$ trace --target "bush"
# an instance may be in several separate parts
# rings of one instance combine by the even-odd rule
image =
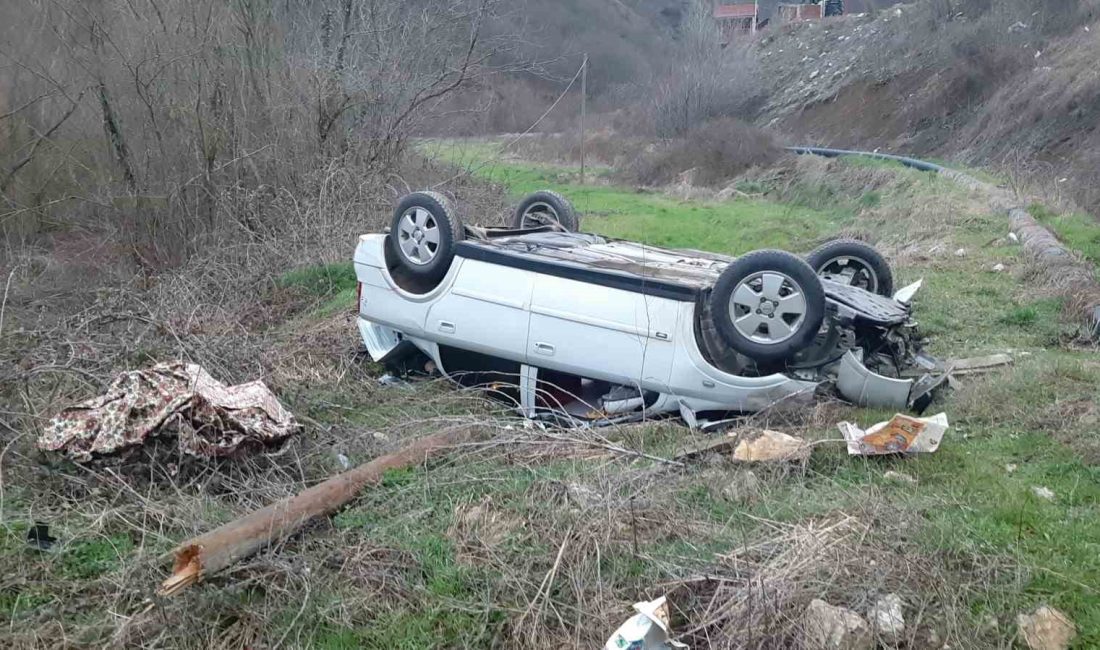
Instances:
[[[659,137],[675,137],[683,135],[703,122],[721,117],[749,117],[762,94],[758,68],[746,45],[735,43],[724,45],[711,17],[709,3],[696,1],[681,27],[681,38],[664,71],[651,83],[642,88],[642,124]]]
[[[695,169],[692,184],[711,186],[734,177],[751,167],[772,164],[782,152],[772,135],[734,118],[725,117],[708,121],[688,130],[684,137],[667,142],[651,153],[641,156],[627,172],[630,181],[643,185],[663,185],[673,182],[684,170]]]

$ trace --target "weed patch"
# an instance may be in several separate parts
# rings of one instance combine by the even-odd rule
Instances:
[[[118,568],[134,550],[134,545],[128,535],[113,535],[109,537],[75,542],[64,548],[61,559],[64,574],[71,578],[80,579],[91,579]]]
[[[325,297],[339,293],[354,292],[357,282],[352,262],[342,262],[324,265],[300,268],[283,274],[278,280],[277,284],[282,287],[295,288],[302,290],[312,296]]]

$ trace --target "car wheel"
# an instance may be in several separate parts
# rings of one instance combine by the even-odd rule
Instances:
[[[520,203],[513,216],[512,227],[518,229],[525,229],[551,225],[555,225],[568,232],[577,232],[579,228],[579,218],[571,202],[559,193],[549,190],[542,190],[526,196]]]
[[[393,251],[396,255],[403,270],[412,276],[433,281],[439,280],[446,274],[454,257],[457,243],[464,238],[464,230],[460,220],[451,208],[448,200],[443,195],[433,192],[423,191],[409,194],[400,201],[395,209],[391,225],[390,236]]]
[[[820,277],[839,283],[858,287],[876,294],[889,297],[893,295],[893,278],[889,264],[882,254],[867,244],[854,240],[835,240],[824,244],[813,251],[807,257],[807,262]]]
[[[719,335],[732,348],[758,362],[775,362],[788,358],[808,345],[819,330],[825,314],[825,294],[820,280],[811,267],[795,255],[777,250],[761,250],[739,257],[724,270],[710,295],[711,309]]]

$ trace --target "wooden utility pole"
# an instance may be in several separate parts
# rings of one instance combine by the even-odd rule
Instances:
[[[408,468],[453,451],[459,446],[484,439],[485,433],[475,428],[462,428],[417,439],[401,448],[313,486],[292,497],[284,499],[223,525],[215,530],[184,542],[173,551],[174,560],[173,573],[162,584],[158,593],[162,596],[171,596],[261,550],[272,546],[295,533],[313,519],[337,511],[351,501],[366,487],[379,484],[387,470]]]
[[[585,155],[585,130],[586,114],[587,92],[587,76],[589,59],[586,52],[582,63],[581,90],[582,97],[581,102],[580,127],[580,183],[583,185],[585,181],[586,162]]]

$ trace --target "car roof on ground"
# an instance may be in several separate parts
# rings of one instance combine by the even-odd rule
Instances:
[[[465,241],[458,246],[458,255],[468,258],[611,286],[617,286],[653,295],[665,295],[679,299],[694,300],[700,290],[710,287],[733,258],[700,251],[665,249],[622,240],[612,240],[586,233],[540,232],[510,236],[496,236],[491,238]],[[604,275],[607,282],[594,282]]]

